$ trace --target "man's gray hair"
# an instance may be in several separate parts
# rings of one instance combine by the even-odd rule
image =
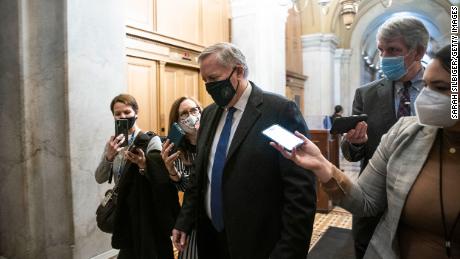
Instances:
[[[248,74],[248,68],[245,57],[241,50],[235,45],[227,42],[221,42],[223,43],[218,43],[210,46],[204,49],[201,53],[198,58],[198,62],[201,63],[204,59],[210,55],[215,53],[220,64],[227,67],[234,67],[240,64],[243,68],[244,78],[247,78]]]
[[[386,40],[393,39],[398,37],[402,37],[405,43],[409,50],[413,50],[420,46],[426,51],[429,39],[429,35],[428,31],[424,25],[421,21],[415,18],[411,17],[396,17],[388,20],[378,29],[377,36],[377,40],[381,39]]]

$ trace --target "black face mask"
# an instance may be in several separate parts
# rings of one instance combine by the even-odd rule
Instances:
[[[227,106],[228,104],[232,99],[236,93],[236,91],[231,83],[230,79],[232,75],[236,69],[236,66],[232,71],[230,75],[227,79],[218,81],[210,82],[205,84],[207,92],[209,93],[214,101],[218,106],[223,107]],[[238,82],[237,89],[239,85],[239,80]]]
[[[128,120],[128,129],[130,129],[134,126],[135,122],[137,119],[137,117],[136,116],[130,117],[124,118]]]

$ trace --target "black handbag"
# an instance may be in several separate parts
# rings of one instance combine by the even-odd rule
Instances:
[[[113,233],[115,215],[116,205],[117,205],[118,189],[116,185],[114,188],[106,191],[105,196],[101,203],[98,207],[96,211],[96,220],[98,228],[102,231],[108,233]]]

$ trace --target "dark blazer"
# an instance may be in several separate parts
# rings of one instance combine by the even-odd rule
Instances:
[[[308,131],[306,124],[295,103],[280,96],[263,91],[252,83],[252,91],[245,109],[229,148],[222,181],[223,197],[223,214],[228,246],[231,258],[274,259],[305,258],[308,252],[316,206],[315,179],[313,173],[299,167],[291,161],[284,158],[279,152],[269,145],[269,139],[262,134],[263,130],[276,123],[291,131],[297,130],[304,133]],[[213,103],[203,111],[198,138],[197,150],[198,154],[195,161],[196,171],[191,177],[190,190],[185,193],[183,207],[176,223],[175,228],[189,233],[199,217],[207,217],[204,207],[205,190],[207,182],[207,169],[210,151],[216,128],[223,110]]]
[[[397,119],[394,106],[394,90],[393,81],[383,79],[374,81],[357,89],[354,98],[352,115],[367,114],[368,118],[367,122],[368,126],[368,141],[357,149],[351,147],[347,141],[342,141],[341,148],[345,158],[350,161],[356,162],[361,160],[361,171],[363,170],[374,153],[380,142],[381,137],[396,123]]]
[[[122,258],[153,259],[174,259],[173,250],[170,237],[175,220],[180,208],[176,188],[170,181],[159,150],[152,150],[146,154],[147,161],[147,168],[145,176],[139,173],[139,169],[137,165],[128,163],[119,183],[119,192],[114,225],[114,230],[112,238],[112,245],[114,248],[121,249],[120,254]]]

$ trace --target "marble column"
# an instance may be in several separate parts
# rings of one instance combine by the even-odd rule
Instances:
[[[0,1],[0,14],[3,34],[0,38],[0,104],[1,115],[0,130],[0,140],[2,144],[0,170],[0,256],[7,258],[72,258],[73,228],[70,161],[69,159],[68,130],[66,35],[66,1],[56,0],[41,1],[37,0],[21,1]]]
[[[267,91],[274,92],[284,96],[286,83],[285,78],[286,70],[285,37],[286,39],[285,31],[287,16],[287,6],[281,6],[279,0],[232,0],[231,4],[232,14],[232,42],[241,48],[246,57],[249,69],[249,80],[253,81],[260,87]]]
[[[103,258],[113,255],[110,244],[110,235],[100,232],[95,225],[95,210],[108,185],[97,185],[94,178],[94,172],[106,141],[113,132],[113,120],[109,107],[111,99],[118,94],[126,91],[124,43],[123,0],[106,0],[98,1],[83,0],[75,1],[48,0],[21,0],[17,1],[0,1],[0,22],[3,26],[0,41],[0,126],[2,147],[0,154],[0,258],[90,258],[96,256]]]
[[[334,105],[342,105],[344,109],[344,114],[351,114],[351,108],[353,100],[350,100],[348,92],[350,91],[350,58],[352,53],[352,49],[336,49],[334,60],[335,65],[334,74],[335,75],[334,80],[334,88],[333,93],[334,97],[333,102]]]
[[[302,41],[303,63],[303,74],[309,77],[305,84],[305,107],[304,114],[306,117],[323,116],[331,113],[334,105],[334,58],[338,40],[334,34],[310,34],[301,36]],[[315,122],[314,125],[319,124]]]

